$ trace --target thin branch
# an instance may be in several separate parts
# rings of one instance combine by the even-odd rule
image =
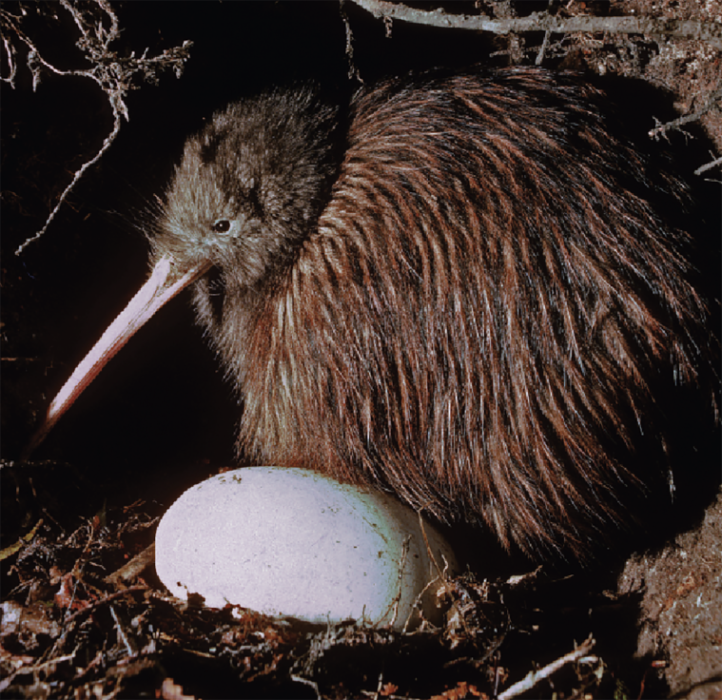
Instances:
[[[710,162],[707,163],[701,166],[694,171],[694,175],[700,175],[709,170],[713,168],[718,166],[722,166],[722,157],[719,157]]]
[[[8,75],[5,77],[0,75],[0,80],[9,83],[11,87],[15,88],[15,79],[17,72],[17,54],[14,46],[4,35],[2,38],[5,51],[7,58],[7,63]]]
[[[579,32],[592,33],[607,32],[617,34],[636,34],[699,39],[718,49],[722,49],[722,24],[695,20],[671,20],[635,17],[594,17],[590,16],[560,17],[550,15],[544,12],[536,12],[526,17],[493,19],[483,15],[449,14],[440,9],[424,10],[385,0],[350,0],[376,16],[418,24],[475,31],[485,31],[503,35],[512,32],[541,31],[555,33],[566,33]]]
[[[531,671],[525,678],[509,687],[509,688],[499,695],[497,700],[510,700],[531,689],[541,681],[554,673],[567,664],[578,661],[585,657],[594,646],[595,641],[591,636],[576,649],[544,667],[538,671]],[[596,657],[590,657],[588,661],[596,661]]]
[[[344,24],[346,39],[346,55],[348,66],[347,76],[351,80],[356,80],[362,85],[364,82],[355,63],[354,56],[354,40],[353,33],[346,9],[345,4],[345,0],[340,0],[339,10],[341,18]]]
[[[548,29],[545,33],[542,44],[535,60],[535,65],[539,66],[543,63],[544,56],[548,46],[551,33]]]
[[[312,680],[303,677],[299,675],[290,674],[290,677],[292,681],[309,686],[315,692],[318,699],[320,700],[322,697],[319,691],[318,684]]]
[[[649,136],[656,139],[660,136],[664,136],[669,130],[675,130],[688,123],[696,121],[702,116],[711,110],[715,103],[722,98],[722,87],[717,87],[719,88],[710,94],[702,107],[693,113],[685,115],[663,124],[658,123],[656,127],[649,132]]]
[[[79,610],[72,614],[63,621],[67,628],[75,619],[87,614],[101,606],[109,603],[130,593],[148,590],[148,586],[138,584],[126,588],[122,590],[106,596]]]
[[[101,147],[95,155],[88,161],[83,164],[75,173],[71,181],[65,188],[53,209],[46,219],[44,226],[32,236],[25,240],[16,250],[16,255],[20,255],[26,247],[43,236],[64,203],[69,193],[87,170],[89,168],[99,161],[104,154],[110,147],[117,136],[121,126],[120,114],[114,108],[114,122],[112,131],[105,139]]]
[[[127,582],[138,575],[154,561],[155,557],[155,544],[153,543],[146,548],[123,566],[111,574],[105,577],[104,582],[118,585],[122,582]]]
[[[133,79],[139,72],[144,80],[158,84],[158,71],[170,68],[180,77],[192,43],[186,40],[182,46],[169,49],[154,57],[147,57],[147,48],[139,58],[133,53],[128,57],[122,57],[110,48],[110,44],[121,36],[117,15],[107,0],[94,0],[94,4],[74,4],[67,0],[60,0],[60,4],[72,17],[81,34],[76,45],[92,65],[90,69],[76,70],[62,70],[45,60],[31,38],[24,33],[19,24],[22,18],[5,10],[0,10],[0,26],[8,64],[8,75],[1,79],[14,87],[17,68],[17,49],[7,35],[12,35],[28,49],[26,63],[32,75],[34,92],[39,85],[45,71],[58,76],[77,76],[93,80],[105,93],[113,113],[113,127],[96,154],[80,167],[64,190],[41,230],[24,242],[16,251],[17,256],[30,244],[42,237],[71,191],[88,169],[98,162],[114,141],[120,130],[122,117],[129,121],[129,112],[125,101],[128,91],[134,88]],[[95,12],[98,8],[101,13],[99,18]]]

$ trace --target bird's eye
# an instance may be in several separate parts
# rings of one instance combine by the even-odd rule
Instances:
[[[225,233],[231,228],[231,224],[229,220],[225,219],[216,220],[212,226],[212,230],[217,233]]]

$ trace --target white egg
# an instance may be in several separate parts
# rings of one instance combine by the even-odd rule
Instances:
[[[317,623],[336,622],[350,619],[402,629],[409,618],[411,628],[420,620],[413,606],[420,594],[424,618],[438,623],[440,616],[435,594],[440,582],[440,572],[448,564],[448,574],[457,570],[451,547],[428,523],[420,524],[418,514],[386,494],[343,484],[311,471],[273,467],[253,467],[227,472],[209,479],[186,491],[163,516],[156,535],[156,567],[159,578],[175,596],[186,599],[189,593],[200,593],[208,607],[223,607],[227,602],[274,616],[290,616]]]

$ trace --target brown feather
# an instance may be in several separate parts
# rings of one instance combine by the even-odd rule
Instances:
[[[584,554],[590,534],[623,520],[625,491],[642,486],[636,467],[639,445],[649,438],[664,452],[663,438],[654,430],[655,386],[660,376],[693,384],[709,381],[708,308],[692,283],[688,234],[667,224],[651,204],[663,185],[662,195],[683,203],[685,190],[674,178],[656,172],[633,147],[611,135],[604,116],[605,95],[573,78],[532,68],[489,73],[431,74],[389,81],[358,94],[352,103],[346,135],[338,131],[344,122],[306,91],[262,98],[259,112],[284,111],[295,116],[269,128],[251,110],[224,113],[189,145],[168,196],[167,215],[155,244],[156,256],[171,250],[181,256],[188,228],[205,226],[224,211],[233,187],[235,208],[254,186],[267,248],[248,237],[242,254],[218,252],[216,277],[196,282],[195,301],[199,316],[244,401],[238,448],[256,463],[308,467],[342,480],[388,488],[413,506],[448,522],[460,518],[485,522],[507,547],[513,542],[532,555],[540,548]],[[291,164],[286,170],[274,160],[276,151]],[[338,139],[344,144],[339,162],[334,161]],[[251,141],[265,138],[265,151]]]

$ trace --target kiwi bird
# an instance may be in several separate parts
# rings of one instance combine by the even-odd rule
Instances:
[[[507,547],[515,543],[532,557],[549,551],[583,556],[589,539],[625,520],[625,493],[644,486],[636,467],[649,455],[665,453],[664,436],[654,427],[656,383],[708,386],[710,311],[693,278],[689,233],[666,221],[664,211],[685,201],[685,188],[610,130],[606,95],[571,75],[518,67],[500,71],[430,72],[390,80],[360,91],[345,109],[327,105],[312,86],[272,91],[228,107],[187,142],[150,236],[151,276],[62,388],[35,440],[37,444],[111,356],[173,295],[190,285],[197,317],[243,403],[237,449],[250,463],[311,468],[343,481],[386,489],[414,507],[447,523],[456,519],[485,523]]]

